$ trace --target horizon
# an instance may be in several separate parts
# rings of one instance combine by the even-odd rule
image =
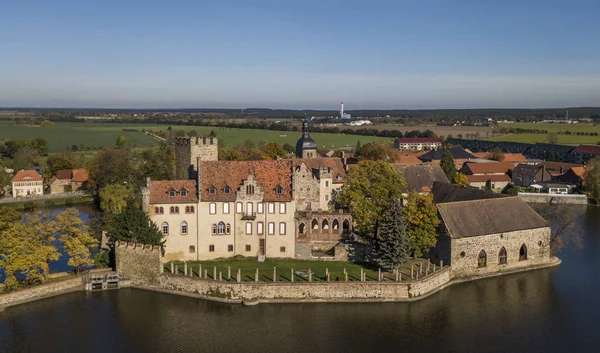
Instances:
[[[0,40],[3,45],[0,67],[8,68],[0,72],[0,106],[44,108],[90,107],[85,109],[195,109],[218,106],[222,109],[240,109],[250,106],[267,106],[273,109],[312,110],[336,110],[340,101],[346,102],[348,111],[370,109],[393,110],[482,109],[543,109],[598,106],[600,102],[600,48],[595,44],[600,33],[600,24],[594,16],[600,12],[600,2],[589,0],[571,2],[532,0],[526,2],[510,0],[499,3],[482,3],[465,0],[428,0],[420,2],[381,0],[370,4],[360,1],[310,0],[300,3],[260,0],[250,3],[239,0],[198,2],[183,0],[175,5],[155,0],[105,1],[96,5],[67,0],[56,3],[34,0],[6,4],[0,17]]]

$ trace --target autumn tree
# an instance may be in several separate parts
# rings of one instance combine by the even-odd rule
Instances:
[[[457,171],[454,159],[449,151],[446,151],[443,155],[441,160],[440,162],[440,166],[446,175],[449,181],[453,181],[456,175]]]
[[[0,197],[4,197],[9,191],[8,191],[11,184],[12,177],[11,174],[6,171],[5,168],[0,165]]]
[[[469,182],[466,175],[462,173],[456,173],[454,180],[451,182],[459,186],[469,186]]]
[[[139,177],[139,174],[136,161],[139,161],[137,154],[129,149],[106,149],[97,153],[92,160],[89,167],[90,187],[98,189],[110,184],[125,184],[134,186],[138,186],[146,182],[144,179]]]
[[[505,157],[504,153],[499,148],[495,148],[490,151],[490,159],[502,162],[504,161]]]
[[[395,162],[398,156],[398,151],[393,148],[393,144],[385,142],[371,142],[361,146],[356,155],[360,158],[376,161],[379,160],[386,161],[391,163]]]
[[[295,153],[295,146],[292,145],[288,143],[286,143],[281,147],[288,153]]]
[[[408,226],[407,231],[407,235],[410,247],[413,251],[414,257],[419,257],[428,252],[431,248],[435,246],[437,239],[437,228],[440,222],[436,206],[433,202],[433,196],[430,194],[426,195],[422,195],[416,192],[410,192],[406,200],[406,205],[404,208],[404,216]]]
[[[377,161],[363,160],[348,171],[346,183],[344,185],[340,194],[335,200],[349,208],[357,225],[357,229],[367,237],[376,238],[379,227],[383,219],[386,210],[391,208],[392,203],[401,198],[403,192],[406,188],[406,183],[403,174],[387,162],[381,161]]]
[[[410,255],[411,251],[407,233],[407,228],[401,200],[394,200],[390,208],[385,212],[385,216],[380,226],[378,237],[375,242],[376,256],[380,265],[385,268],[392,269],[405,261]]]
[[[127,140],[125,136],[118,136],[117,140],[116,141],[116,146],[119,147],[119,148],[124,147],[127,145]]]
[[[120,213],[124,211],[128,203],[132,201],[133,195],[134,195],[131,186],[119,184],[109,184],[100,189],[99,195],[100,201],[100,207],[102,211],[107,213],[116,214]]]
[[[283,147],[280,143],[270,142],[265,145],[264,150],[264,154],[268,156],[270,159],[274,159],[278,157],[282,158],[286,158],[287,153],[283,148]]]
[[[154,180],[172,180],[175,176],[175,154],[172,147],[162,143],[157,150],[146,149],[141,153],[140,176],[142,180],[148,177]]]
[[[592,199],[597,203],[595,204],[600,204],[600,158],[596,157],[588,162],[584,174],[583,183],[587,196]]]
[[[68,265],[74,267],[77,274],[84,269],[94,265],[94,260],[92,259],[90,249],[98,245],[98,240],[91,235],[87,226],[80,218],[77,209],[70,208],[56,215],[56,232],[66,252],[69,256]]]
[[[80,168],[83,165],[82,160],[78,159],[70,152],[62,152],[64,153],[54,154],[49,156],[46,160],[46,167],[44,171],[44,177],[48,179],[55,175],[57,171],[62,170],[67,170]]]
[[[55,125],[52,121],[48,120],[45,120],[41,122],[40,126],[43,127],[50,127]]]

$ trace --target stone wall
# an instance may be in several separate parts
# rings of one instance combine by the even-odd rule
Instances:
[[[447,268],[418,281],[388,282],[294,282],[258,282],[234,283],[215,281],[169,274],[165,273],[158,277],[158,289],[181,292],[207,297],[226,299],[236,301],[315,301],[366,300],[405,300],[422,296],[442,288],[451,280],[451,270]]]
[[[147,284],[152,285],[157,283],[158,277],[162,271],[161,255],[161,250],[159,246],[147,245],[129,242],[117,242],[115,245],[115,252],[116,272],[125,278],[130,280],[134,284]]]
[[[82,278],[81,276],[76,276],[62,281],[44,284],[0,295],[0,307],[10,306],[19,304],[56,295],[72,291],[83,289]]]
[[[563,194],[561,195],[554,194],[532,193],[518,193],[519,198],[526,202],[533,203],[551,203],[574,204],[580,204],[587,205],[587,199],[586,195]]]

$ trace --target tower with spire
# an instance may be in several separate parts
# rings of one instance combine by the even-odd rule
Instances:
[[[315,141],[310,137],[309,124],[308,120],[304,120],[302,126],[302,135],[297,142],[296,147],[296,156],[300,158],[317,158],[317,145]]]

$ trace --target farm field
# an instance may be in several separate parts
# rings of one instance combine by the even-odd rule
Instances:
[[[551,132],[569,131],[574,132],[596,132],[600,133],[600,126],[596,126],[591,124],[563,124],[541,123],[510,123],[506,124],[500,124],[500,127],[507,128],[540,129]],[[518,142],[525,143],[548,143],[548,134],[509,134],[489,139],[496,141]],[[568,135],[562,134],[558,134],[558,143],[561,144],[571,145],[588,144],[597,144],[600,140],[600,136],[579,136],[574,134]]]
[[[122,131],[123,129],[150,130],[155,131],[166,130],[168,125],[139,124],[95,123],[58,123],[54,126],[42,128],[35,126],[0,124],[0,141],[12,138],[34,138],[38,137],[47,139],[51,153],[64,151],[74,145],[82,145],[86,147],[107,147],[114,146],[118,136],[125,136],[128,142],[133,143],[138,147],[150,147],[159,145],[158,140],[138,131]],[[300,132],[261,130],[194,126],[173,125],[173,130],[196,130],[198,134],[206,136],[213,130],[217,133],[217,137],[224,140],[226,146],[231,147],[250,139],[257,141],[264,140],[271,142],[288,143],[294,145],[300,136]],[[354,147],[359,140],[363,144],[374,141],[386,140],[385,138],[370,136],[318,133],[312,133],[311,136],[321,148],[333,148]]]
[[[398,130],[404,132],[416,130],[424,131],[428,129],[433,131],[438,136],[448,137],[450,134],[453,137],[457,137],[458,133],[463,135],[479,133],[481,138],[486,138],[492,135],[492,128],[485,126],[438,126],[434,124],[424,124],[416,126],[406,126],[398,124],[378,124],[376,125],[352,126],[344,126],[344,128],[349,128],[357,130],[365,128],[383,130]]]

